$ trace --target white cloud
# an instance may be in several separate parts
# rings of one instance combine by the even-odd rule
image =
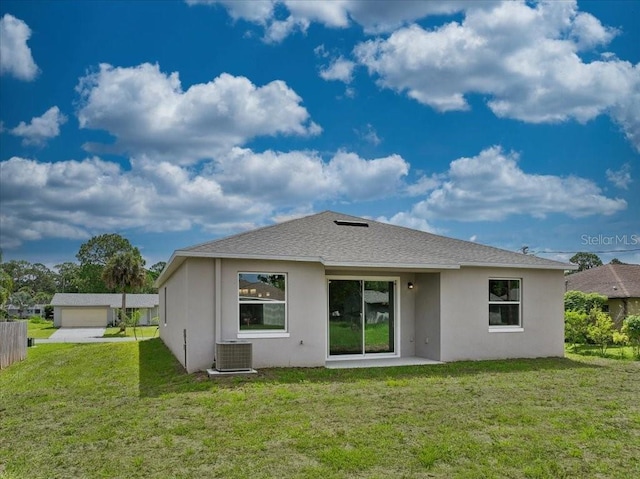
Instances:
[[[329,161],[325,161],[315,152],[296,151],[285,153],[270,151],[256,153],[248,149],[234,148],[232,152],[220,159],[215,176],[227,191],[241,193],[257,200],[267,201],[278,206],[295,204],[325,199],[342,199],[350,201],[375,199],[393,195],[401,189],[404,177],[408,174],[409,164],[398,155],[368,160],[364,159],[353,153],[339,151]]]
[[[0,20],[0,75],[9,74],[21,80],[30,81],[36,77],[39,71],[37,66],[33,60],[30,48],[27,46],[27,42],[31,36],[31,30],[25,22],[7,13]]]
[[[354,22],[362,26],[367,34],[388,32],[394,29],[430,15],[453,14],[464,10],[471,5],[485,5],[495,3],[494,1],[476,1],[471,3],[464,0],[434,1],[399,0],[391,1],[332,0],[328,1],[316,0],[273,0],[255,1],[221,0],[187,0],[187,4],[223,5],[234,20],[242,19],[265,28],[264,40],[268,42],[281,42],[288,36],[297,31],[305,33],[311,23],[315,22],[330,28],[346,28]],[[276,7],[286,11],[287,15],[284,20],[276,17]]]
[[[60,133],[60,126],[67,121],[66,116],[62,114],[56,105],[45,112],[42,116],[32,118],[31,122],[27,124],[23,121],[10,131],[13,135],[18,136],[23,138],[22,145],[43,145],[49,139],[57,137]]]
[[[50,237],[83,238],[107,231],[130,229],[158,232],[187,230],[196,227],[218,234],[246,229],[264,223],[276,212],[289,211],[289,215],[311,210],[315,201],[353,201],[377,199],[394,194],[401,190],[409,165],[397,155],[368,160],[354,154],[340,151],[325,162],[316,152],[271,152],[256,153],[247,149],[235,148],[215,161],[204,162],[192,167],[182,166],[160,159],[142,155],[130,159],[131,170],[124,170],[117,164],[94,157],[79,161],[65,161],[47,163],[16,157],[0,163],[0,201],[3,206],[1,215],[0,246],[15,247],[23,242]]]
[[[517,165],[518,155],[514,153],[504,154],[498,146],[483,151],[476,157],[458,159],[451,163],[445,182],[430,194],[427,200],[420,205],[432,215],[467,220],[501,220],[510,215],[523,214],[535,217],[543,217],[549,214],[559,213],[574,217],[580,217],[595,214],[609,215],[625,209],[627,205],[623,199],[611,199],[603,196],[599,187],[590,180],[576,177],[563,177],[525,173]]]
[[[302,99],[282,81],[277,80],[259,87],[244,77],[237,77],[224,73],[208,83],[195,84],[183,92],[177,71],[168,75],[160,71],[159,66],[146,63],[136,67],[124,68],[101,64],[99,70],[81,79],[77,88],[82,99],[78,117],[81,128],[105,129],[118,139],[114,149],[135,155],[146,154],[171,159],[175,162],[186,164],[202,158],[210,158],[219,152],[244,143],[254,137],[268,135],[316,135],[322,129],[310,119],[307,110],[301,105]],[[100,151],[101,145],[86,145],[90,151]]]
[[[579,12],[573,21],[571,31],[571,35],[579,49],[589,49],[602,44],[603,45],[609,43],[619,32],[617,29],[603,26],[599,20],[589,13]]]
[[[328,81],[334,80],[349,84],[353,79],[353,72],[355,65],[355,63],[340,56],[340,57],[333,59],[330,65],[320,70],[320,77]]]
[[[436,174],[431,176],[422,176],[414,183],[410,184],[407,188],[407,193],[411,196],[420,196],[424,195],[428,192],[436,188],[440,185],[441,180]]]
[[[532,7],[523,2],[504,2],[488,8],[477,6],[468,9],[462,23],[452,22],[430,31],[414,25],[395,31],[390,37],[371,40],[357,45],[353,52],[359,62],[367,67],[371,75],[376,75],[380,86],[403,92],[419,102],[441,111],[466,110],[469,106],[465,96],[471,94],[487,95],[489,108],[499,117],[511,118],[533,123],[558,122],[574,119],[584,123],[601,114],[610,112],[636,147],[640,149],[640,108],[634,108],[639,104],[640,68],[636,65],[610,57],[586,63],[578,55],[579,50],[606,43],[616,34],[616,30],[605,27],[593,16],[578,12],[575,2],[553,2],[539,3]],[[632,95],[636,98],[631,108],[627,106]]]
[[[131,160],[133,170],[125,171],[116,164],[95,157],[79,161],[64,161],[53,163],[43,163],[28,159],[14,157],[0,164],[0,200],[3,205],[2,214],[1,245],[11,247],[26,241],[48,237],[85,238],[97,233],[130,228],[156,232],[186,230],[196,226],[215,228],[217,224],[227,225],[258,216],[261,207],[247,198],[232,194],[225,194],[214,179],[200,176],[189,170],[164,162],[151,161],[145,158]]]
[[[365,128],[359,130],[355,129],[354,131],[359,137],[367,142],[373,144],[371,145],[377,146],[383,141],[378,135],[376,130],[371,124],[367,124]]]
[[[436,233],[439,231],[430,225],[427,220],[416,216],[406,212],[400,212],[389,218],[382,216],[378,217],[377,220],[378,221],[408,228],[415,229],[432,233]]]
[[[271,0],[253,0],[249,1],[227,0],[185,0],[188,5],[221,5],[225,7],[229,14],[234,20],[242,19],[263,25],[274,16],[274,7],[275,1]]]
[[[426,198],[413,206],[410,212],[403,212],[402,221],[409,222],[408,218],[429,220],[486,221],[500,221],[516,214],[541,218],[551,214],[561,214],[576,218],[592,215],[610,215],[626,209],[627,203],[622,199],[614,199],[604,196],[601,189],[590,180],[571,176],[563,177],[548,175],[528,174],[517,166],[518,155],[514,153],[505,154],[500,147],[492,147],[471,158],[461,158],[451,162],[449,170],[444,174],[439,176],[440,184],[430,192]]]
[[[606,170],[606,174],[607,180],[614,184],[617,187],[621,189],[627,190],[629,185],[632,181],[630,169],[630,164],[626,163],[617,171],[609,169]]]

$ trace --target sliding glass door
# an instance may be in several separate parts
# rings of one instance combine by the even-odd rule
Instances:
[[[395,282],[387,280],[341,279],[330,279],[328,289],[329,299],[329,356],[352,355],[364,355],[384,353],[394,353],[395,347]]]

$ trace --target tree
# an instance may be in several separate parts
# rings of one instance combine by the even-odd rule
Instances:
[[[564,295],[564,307],[565,311],[574,311],[588,314],[594,307],[602,311],[608,300],[607,297],[598,293],[585,293],[581,291],[567,291]]]
[[[54,266],[57,270],[56,281],[57,292],[65,293],[66,292],[75,293],[79,291],[78,287],[80,280],[80,267],[78,264],[71,262],[66,262]]]
[[[81,292],[90,293],[103,293],[110,292],[110,288],[106,285],[102,275],[104,269],[111,258],[120,253],[132,252],[137,256],[141,258],[139,250],[135,247],[125,238],[117,234],[104,234],[102,235],[93,237],[81,246],[76,256],[80,263],[80,269],[78,273],[78,287]]]
[[[51,294],[46,292],[41,291],[36,293],[35,293],[33,297],[35,305],[36,304],[41,304],[45,305],[50,303],[52,296]]]
[[[588,338],[592,340],[595,344],[599,346],[601,354],[604,355],[608,346],[613,342],[614,323],[608,314],[601,311],[594,307],[589,314],[590,324],[587,329]]]
[[[93,237],[81,246],[76,256],[81,265],[88,264],[95,264],[105,266],[113,256],[119,253],[123,253],[133,250],[139,255],[139,250],[132,245],[129,240],[117,234],[104,234],[102,235]]]
[[[613,258],[610,262],[609,264],[618,265],[627,264],[621,261],[617,258]]]
[[[2,265],[2,269],[12,277],[14,289],[18,290],[25,287],[37,292],[44,292],[52,294],[56,292],[55,274],[51,270],[41,263],[33,263],[23,260],[12,260]]]
[[[142,287],[140,292],[150,294],[157,293],[157,289],[154,284],[156,280],[159,276],[167,263],[161,261],[154,264],[147,270],[146,279],[145,285]]]
[[[588,319],[588,314],[584,312],[570,310],[565,312],[565,340],[573,345],[573,349],[576,350],[578,344],[583,344],[587,341],[588,328],[589,324]]]
[[[627,336],[629,342],[632,346],[633,350],[633,354],[636,358],[640,359],[640,315],[630,315],[624,320],[622,330],[621,332]]]
[[[596,254],[587,252],[579,252],[570,258],[570,262],[578,265],[578,272],[582,271],[603,265],[602,261]]]
[[[152,276],[154,280],[157,279],[165,267],[166,266],[166,262],[162,261],[160,261],[151,266],[148,271]]]
[[[27,288],[22,288],[22,289],[14,293],[10,297],[9,302],[18,309],[18,313],[19,317],[23,317],[23,312],[34,305],[35,303],[32,292]]]
[[[101,276],[108,287],[117,290],[122,293],[122,306],[119,324],[121,331],[126,331],[126,294],[144,286],[146,278],[146,271],[144,268],[144,261],[139,254],[137,248],[135,250],[127,251],[114,254],[104,268]]]
[[[2,261],[3,255],[1,247],[0,249],[0,317],[4,317],[6,313],[5,309],[4,309],[13,291],[13,281],[10,275],[5,271],[3,267]]]

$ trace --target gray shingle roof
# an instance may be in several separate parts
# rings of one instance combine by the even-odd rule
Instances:
[[[62,293],[55,293],[50,304],[54,306],[108,306],[114,308],[120,308],[122,304],[122,296],[120,293],[108,294]],[[151,308],[159,305],[159,294],[126,294],[126,304],[127,308]]]
[[[619,265],[607,264],[580,272],[572,274],[566,277],[567,290],[575,290],[587,293],[595,292],[611,298],[636,298],[640,297],[640,265],[630,264],[621,264]]]
[[[329,267],[344,266],[412,268],[457,268],[461,266],[492,266],[555,269],[574,269],[572,265],[465,241],[445,237],[411,229],[333,212],[328,211],[255,230],[176,251],[173,256],[187,256],[227,257],[319,261]],[[338,225],[334,221],[366,222],[369,227]]]

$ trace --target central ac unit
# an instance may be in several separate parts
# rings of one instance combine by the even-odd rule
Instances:
[[[252,343],[245,341],[221,341],[216,343],[216,370],[223,372],[226,371],[248,371],[252,370]]]

